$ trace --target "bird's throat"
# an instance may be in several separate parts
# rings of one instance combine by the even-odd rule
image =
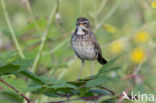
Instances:
[[[79,26],[77,29],[77,34],[80,35],[84,35],[85,33],[83,29],[83,27]]]

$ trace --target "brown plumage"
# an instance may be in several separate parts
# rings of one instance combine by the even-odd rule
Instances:
[[[98,43],[94,34],[91,29],[90,24],[88,19],[84,17],[81,17],[77,19],[76,28],[75,32],[72,35],[71,41],[72,47],[77,57],[81,59],[83,65],[85,60],[92,60],[90,61],[98,60],[99,63],[103,65],[107,63],[107,62],[102,56],[102,52],[100,47]]]

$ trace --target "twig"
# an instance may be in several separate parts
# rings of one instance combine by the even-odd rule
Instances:
[[[8,26],[10,30],[13,41],[20,55],[20,57],[24,59],[25,57],[23,52],[17,39],[13,28],[10,21],[7,10],[5,5],[4,0],[1,0],[1,3],[4,15]]]
[[[48,51],[46,51],[41,54],[46,55],[47,55],[55,52],[67,43],[70,39],[71,38],[67,38],[67,39],[58,44],[56,47]]]
[[[138,65],[134,71],[133,74],[134,76],[138,75],[138,73],[140,70],[143,63],[142,63],[138,64]]]
[[[107,1],[108,0],[103,0],[101,4],[101,5],[97,11],[96,9],[95,17],[96,17],[100,14],[104,7]]]
[[[52,22],[53,18],[56,13],[57,7],[57,5],[54,5],[54,6],[51,13],[50,17],[47,23],[48,23],[46,31],[43,35],[42,39],[41,37],[41,42],[38,53],[37,54],[32,67],[32,71],[34,74],[37,70],[38,64],[39,66],[40,59],[42,55],[43,50],[45,46],[46,41],[48,37],[50,30],[52,26]],[[29,97],[30,97],[30,93],[25,94]],[[25,101],[23,102],[25,103]]]
[[[133,86],[134,85],[130,85],[130,87],[127,87],[125,91],[126,95],[127,94],[132,90]],[[122,103],[123,99],[123,96],[125,95],[121,94],[117,103]],[[128,97],[129,97],[129,96],[128,95]]]
[[[24,94],[20,94],[19,90],[17,90],[17,89],[6,82],[1,78],[0,77],[0,82],[4,84],[15,91],[17,93],[27,101],[27,103],[31,103],[31,102]]]
[[[41,37],[42,41],[40,45],[39,50],[36,57],[32,67],[32,71],[33,73],[36,72],[37,68],[38,67],[42,52],[45,46],[46,41],[49,34],[50,30],[52,26],[52,20],[56,12],[57,6],[55,5],[51,13],[50,17],[48,21],[48,24],[46,32],[44,33],[42,39]]]
[[[50,103],[63,103],[68,102],[69,103],[69,101],[71,101],[82,100],[80,99],[87,101],[91,100],[95,100],[103,96],[108,96],[106,95],[98,95],[100,96],[95,96],[83,97],[73,99],[61,101],[47,102]]]
[[[116,93],[110,89],[109,89],[105,87],[99,86],[100,88],[108,91],[113,95],[117,94]]]
[[[59,45],[52,49],[52,50],[43,52],[43,55],[47,55],[48,54],[54,53],[56,51],[60,48],[65,45],[64,44],[70,40],[69,38],[64,41],[62,41],[60,44],[58,44]],[[98,12],[101,12],[102,9],[101,8],[103,8],[105,6],[105,4],[107,0],[105,0],[105,2],[104,1],[98,10]],[[108,20],[109,17],[112,15],[113,12],[111,12],[111,15],[110,15],[110,13],[106,15],[107,18],[105,21]],[[98,28],[95,28],[95,32]],[[115,8],[113,10],[110,11],[114,11]],[[107,16],[107,15],[110,15],[110,16]],[[119,4],[117,3],[116,5]],[[96,13],[95,15],[97,15]],[[93,0],[94,1],[94,0]],[[80,2],[80,1],[79,1]],[[81,1],[82,2],[82,1]],[[95,4],[95,3],[94,3]],[[102,20],[103,21],[103,20]],[[101,26],[100,27],[101,27]]]
[[[132,75],[126,76],[126,78],[129,78],[134,79],[138,76],[138,72],[139,72],[141,67],[143,63],[140,63],[135,70],[134,70]],[[130,86],[126,88],[125,92],[128,94],[128,92],[130,92],[134,86],[136,84],[132,83],[134,84],[130,84]],[[122,103],[123,99],[123,96],[125,95],[121,94],[120,98],[117,103]]]
[[[110,15],[111,17],[112,15],[115,11],[122,0],[117,0],[113,7],[110,11],[100,22],[97,26],[95,30],[95,31],[102,26],[105,21],[109,19]]]

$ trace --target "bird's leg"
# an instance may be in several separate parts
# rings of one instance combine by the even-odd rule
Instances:
[[[82,65],[80,69],[80,73],[78,77],[78,81],[81,77],[84,66],[85,62],[86,61],[82,60],[81,59]]]
[[[94,74],[94,67],[95,61],[93,59],[92,63],[91,74],[92,77]]]

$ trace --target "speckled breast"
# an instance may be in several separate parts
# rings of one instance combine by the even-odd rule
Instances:
[[[89,39],[90,39],[88,35],[76,35],[72,37],[72,46],[75,52],[75,53],[77,56],[78,57],[81,59],[86,60],[93,60],[97,59],[97,52],[95,48],[94,47],[94,46]]]

